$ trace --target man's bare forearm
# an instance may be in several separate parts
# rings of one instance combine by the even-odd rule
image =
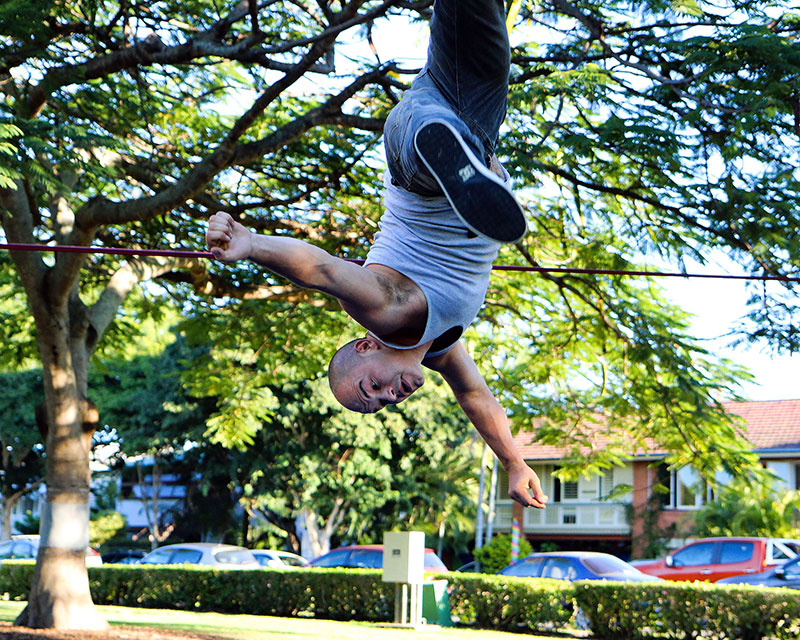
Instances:
[[[544,508],[547,501],[537,474],[529,467],[516,447],[503,409],[491,394],[486,395],[478,393],[475,397],[459,397],[459,402],[470,420],[487,444],[493,451],[509,476],[509,497],[526,507]]]
[[[377,285],[377,276],[369,270],[332,255],[319,247],[297,239],[281,236],[257,235],[237,222],[227,213],[219,212],[210,217],[206,235],[206,244],[215,257],[225,263],[248,259],[304,288],[316,290],[334,296],[356,321],[369,328],[370,316],[386,304],[386,296]]]
[[[340,260],[319,247],[297,239],[287,237],[259,235],[253,234],[249,259],[258,264],[302,287],[333,294],[331,273],[334,267],[334,261]]]
[[[502,407],[490,393],[479,399],[463,398],[458,399],[461,406],[470,421],[487,444],[492,450],[505,470],[509,471],[512,467],[526,464],[516,447],[508,424],[508,420]]]

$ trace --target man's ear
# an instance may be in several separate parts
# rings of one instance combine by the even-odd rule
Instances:
[[[379,350],[382,346],[375,338],[367,334],[365,337],[357,340],[354,344],[354,350],[361,355],[366,354],[370,352]]]

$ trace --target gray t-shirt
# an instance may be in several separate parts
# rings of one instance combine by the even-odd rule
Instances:
[[[470,234],[453,211],[445,197],[422,197],[391,184],[387,171],[384,202],[386,210],[380,221],[380,229],[368,254],[365,264],[382,264],[400,272],[418,285],[427,299],[428,315],[424,333],[417,345],[403,346],[380,340],[389,346],[400,349],[408,349],[433,340],[425,357],[433,357],[449,350],[473,321],[484,302],[492,266],[501,245],[496,241]]]

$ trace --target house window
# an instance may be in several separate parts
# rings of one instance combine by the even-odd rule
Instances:
[[[672,481],[672,474],[667,465],[662,463],[657,466],[655,470],[655,477],[650,491],[657,496],[658,504],[663,508],[669,508],[673,507],[671,487]]]
[[[552,476],[553,484],[553,502],[559,502],[572,500],[573,501],[578,499],[578,482],[568,481],[563,481],[555,475]],[[553,471],[557,471],[560,467],[555,467]]]
[[[611,493],[614,487],[613,476],[613,469],[605,470],[604,474],[598,477],[598,498],[601,500],[606,499]]]
[[[684,467],[670,472],[670,493],[669,508],[682,509],[695,509],[700,508],[713,497],[706,482],[702,480],[695,470],[689,467]]]

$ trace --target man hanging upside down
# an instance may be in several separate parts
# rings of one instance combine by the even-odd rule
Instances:
[[[384,204],[386,210],[364,266],[358,266],[302,241],[286,237],[255,235],[224,212],[211,216],[206,234],[207,246],[217,259],[226,262],[249,259],[303,287],[332,295],[367,334],[339,348],[329,364],[329,382],[334,395],[345,408],[368,414],[404,400],[424,383],[423,366],[440,373],[451,388],[460,406],[509,474],[509,496],[524,506],[544,507],[547,500],[538,478],[515,448],[505,412],[491,392],[460,338],[484,302],[493,262],[502,243],[518,242],[527,231],[524,216],[509,187],[510,178],[493,153],[506,111],[510,55],[503,0],[435,0],[426,65],[386,120],[384,136],[388,167]]]

